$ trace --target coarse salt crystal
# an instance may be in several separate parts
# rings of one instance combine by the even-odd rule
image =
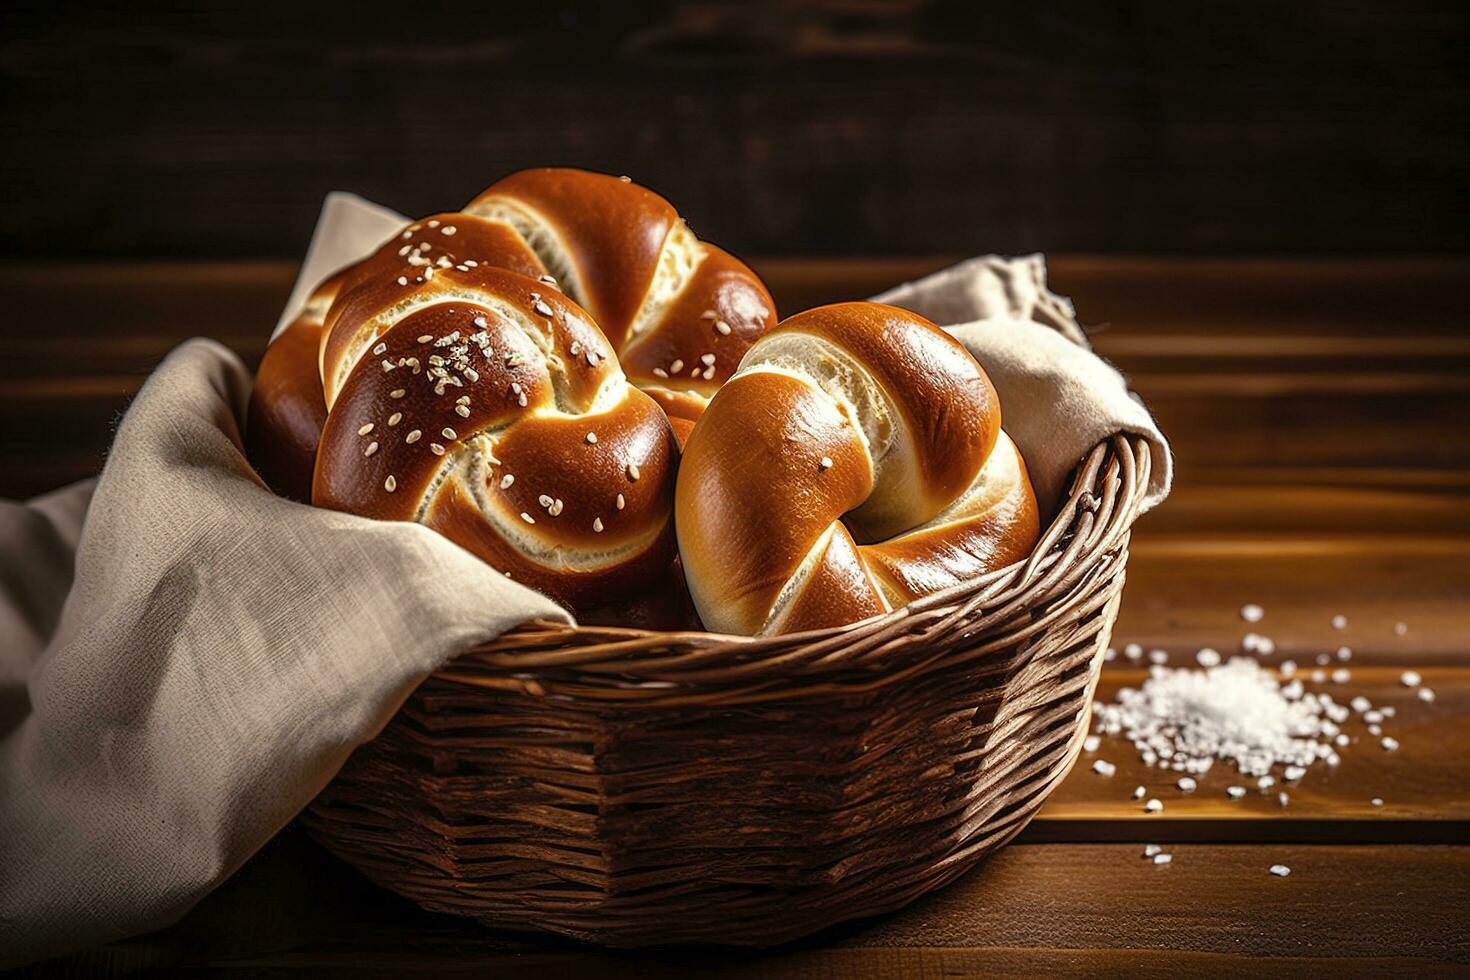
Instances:
[[[1139,784],[1135,789],[1132,795],[1133,800],[1142,799],[1146,793],[1145,787]]]
[[[1418,699],[1427,703],[1434,701],[1436,696],[1433,689],[1426,687],[1420,687],[1417,692]]]
[[[1124,646],[1124,655],[1130,660],[1137,660],[1143,655],[1143,649],[1139,644],[1133,643],[1129,643]]]
[[[1274,864],[1269,869],[1270,874],[1280,877],[1285,877],[1291,875],[1291,869],[1287,866],[1283,864]]]
[[[1396,751],[1399,747],[1399,741],[1390,736],[1384,736],[1381,740],[1381,745],[1384,750],[1389,751]]]
[[[1160,853],[1153,856],[1152,860],[1155,865],[1164,865],[1172,862],[1172,855],[1167,853]]]
[[[1333,629],[1342,630],[1346,628],[1347,624],[1347,619],[1344,615],[1338,614],[1331,618],[1331,625]]]
[[[1159,665],[1165,664],[1168,660],[1168,656],[1167,652],[1161,649],[1156,649],[1149,652],[1149,659],[1152,664]]]
[[[1394,633],[1399,636],[1407,635],[1408,627],[1406,623],[1402,622],[1397,622],[1394,627]]]
[[[1350,661],[1352,657],[1352,650],[1346,646],[1338,647],[1337,653],[1337,657],[1340,661],[1345,662]]]
[[[1378,807],[1383,806],[1384,802],[1382,798],[1375,797],[1370,801],[1372,806]]]
[[[1189,793],[1194,791],[1197,787],[1197,781],[1191,777],[1186,776],[1180,778],[1177,782],[1177,786],[1182,792]]]
[[[1106,777],[1110,777],[1114,775],[1116,771],[1116,766],[1105,760],[1099,759],[1094,761],[1091,769],[1096,773]]]
[[[1143,856],[1147,858],[1151,858],[1163,852],[1162,846],[1158,844],[1147,844],[1144,849]]]
[[[1234,785],[1227,788],[1227,795],[1232,799],[1242,799],[1247,793],[1246,787]]]
[[[1264,615],[1264,609],[1258,604],[1250,603],[1241,607],[1240,614],[1241,619],[1247,622],[1253,623],[1260,622]]]
[[[1341,684],[1349,682],[1351,678],[1351,674],[1349,670],[1342,668],[1332,671],[1331,678],[1334,683]]]
[[[1089,735],[1084,738],[1083,747],[1084,751],[1089,752],[1093,752],[1097,750],[1100,745],[1101,740],[1099,736],[1095,735]]]
[[[1164,804],[1159,800],[1155,798],[1150,798],[1145,804],[1144,810],[1149,813],[1156,813],[1161,812],[1164,808]]]
[[[1400,676],[1400,683],[1407,687],[1418,687],[1422,682],[1422,677],[1417,671],[1409,670],[1403,672]]]
[[[1202,648],[1197,652],[1196,657],[1197,662],[1202,666],[1207,668],[1218,666],[1221,661],[1220,654],[1215,650],[1211,648]]]

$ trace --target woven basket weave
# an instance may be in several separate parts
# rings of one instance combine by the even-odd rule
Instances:
[[[614,946],[683,942],[773,945],[836,923],[892,910],[953,879],[1020,831],[1075,760],[1122,588],[1130,530],[1149,482],[1149,445],[1141,438],[1119,435],[1097,446],[1078,467],[1070,492],[1029,560],[849,628],[763,639],[533,623],[459,656],[423,683],[376,739],[359,749],[304,816],[308,827],[326,846],[376,882],[428,907],[503,928],[553,932]]]

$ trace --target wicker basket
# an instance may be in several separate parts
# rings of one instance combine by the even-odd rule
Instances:
[[[951,880],[1020,831],[1075,760],[1123,584],[1130,530],[1149,481],[1149,446],[1142,438],[1117,436],[1095,448],[1079,466],[1069,495],[1028,561],[851,627],[765,639],[533,623],[460,656],[421,684],[377,739],[359,749],[304,816],[309,828],[328,848],[380,884],[431,908],[505,928],[553,932],[618,947],[677,942],[774,945],[838,922],[892,910]]]

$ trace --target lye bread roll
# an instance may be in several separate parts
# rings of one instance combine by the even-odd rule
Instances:
[[[672,206],[660,196],[624,178],[567,168],[541,168],[518,172],[494,184],[464,208],[464,213],[509,227],[561,290],[590,312],[615,349],[628,378],[664,406],[682,442],[711,396],[734,372],[751,343],[776,321],[774,304],[764,285],[747,266],[726,252],[696,238]]]
[[[251,442],[286,483],[303,481],[297,467],[309,454],[317,401],[323,412],[311,483],[311,503],[375,518],[412,521],[434,528],[513,578],[571,605],[612,597],[667,569],[673,560],[672,497],[678,449],[668,420],[656,402],[628,383],[606,338],[585,311],[548,283],[502,266],[538,267],[501,224],[447,213],[412,224],[372,256],[330,280],[266,355],[253,401]],[[495,253],[496,263],[471,258]]]
[[[749,635],[788,633],[855,622],[1015,562],[1029,554],[1039,535],[1039,515],[1023,459],[1003,430],[997,394],[980,366],[961,345],[921,316],[874,303],[847,303],[813,309],[785,320],[754,343],[734,377],[717,393],[687,440],[676,491],[676,522],[680,553],[695,606],[708,630]]]

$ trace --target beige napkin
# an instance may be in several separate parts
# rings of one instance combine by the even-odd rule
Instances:
[[[310,801],[356,746],[374,736],[420,679],[456,652],[533,617],[567,617],[549,600],[503,577],[435,533],[414,525],[376,522],[286,502],[267,493],[241,454],[239,431],[251,378],[236,356],[212,341],[192,340],[172,353],[144,386],[122,422],[101,478],[26,503],[0,504],[0,968],[167,926],[222,881]],[[883,297],[947,321],[974,320],[954,330],[981,358],[1001,392],[1007,427],[1022,448],[1042,496],[1053,495],[1079,457],[1110,432],[1129,429],[1154,440],[1157,462],[1150,504],[1168,493],[1168,447],[1115,371],[1053,330],[1077,331],[1068,305],[1047,291],[1039,257],[1013,261],[981,258]],[[297,293],[393,233],[398,217],[347,195],[332,195],[325,208]]]

